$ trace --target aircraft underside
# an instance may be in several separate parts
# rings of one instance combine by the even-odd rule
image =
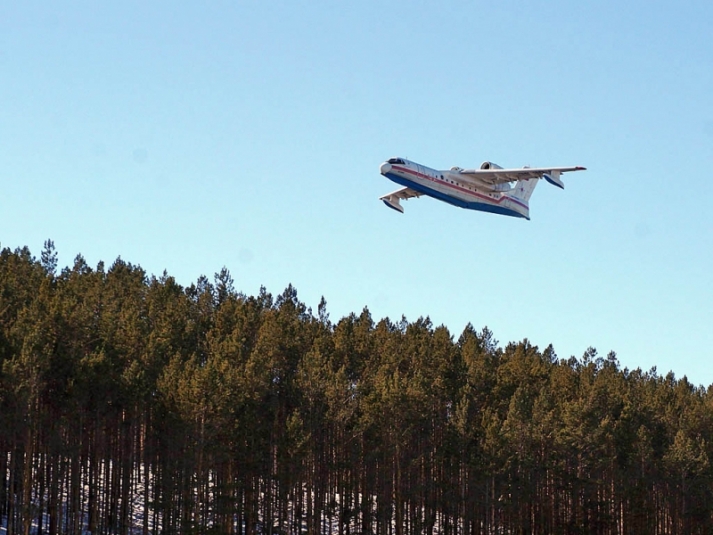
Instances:
[[[529,217],[511,208],[497,204],[497,201],[489,202],[485,200],[469,200],[457,194],[446,194],[438,189],[429,187],[419,182],[410,180],[398,175],[388,172],[385,176],[394,182],[412,189],[427,196],[432,197],[452,205],[466,209],[486,212],[515,217],[524,218],[529,220]],[[508,202],[507,196],[501,196],[499,202]],[[386,205],[391,207],[387,202]]]

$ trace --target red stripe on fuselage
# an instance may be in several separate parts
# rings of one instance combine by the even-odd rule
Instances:
[[[444,180],[440,180],[436,178],[424,174],[405,167],[397,166],[392,166],[393,169],[408,173],[435,183],[440,184],[487,201],[494,204],[499,204],[504,200],[509,200],[518,205],[528,210],[529,210],[529,206],[519,201],[515,198],[502,194],[498,200],[454,184],[449,183]]]

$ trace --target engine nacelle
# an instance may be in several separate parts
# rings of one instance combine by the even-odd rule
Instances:
[[[494,163],[487,161],[486,161],[481,164],[480,168],[481,170],[498,169],[503,169],[502,167]]]

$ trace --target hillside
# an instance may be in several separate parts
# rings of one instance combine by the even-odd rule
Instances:
[[[486,327],[453,333],[423,317],[413,321],[372,318],[368,309],[332,321],[323,300],[315,313],[300,301],[292,285],[275,297],[265,290],[254,296],[239,294],[227,269],[184,288],[169,275],[149,276],[138,266],[118,259],[110,266],[89,267],[81,256],[59,274],[51,242],[37,260],[28,249],[0,251],[0,518],[8,533],[151,533],[315,533],[440,534],[531,533],[713,533],[713,398],[710,392],[669,374],[621,368],[614,354],[602,357],[592,348],[579,358],[559,359],[553,347],[537,348],[525,339],[500,345]]]

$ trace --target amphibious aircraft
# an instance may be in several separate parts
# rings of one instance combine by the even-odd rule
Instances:
[[[459,167],[453,167],[449,170],[436,170],[402,158],[391,158],[380,165],[380,174],[405,187],[379,198],[389,207],[402,213],[405,211],[399,201],[426,195],[463,208],[529,219],[529,200],[539,179],[543,178],[552,185],[565,189],[560,177],[561,173],[573,171],[583,171],[584,167],[565,167],[505,169],[489,161],[483,162],[479,169],[463,169]]]

